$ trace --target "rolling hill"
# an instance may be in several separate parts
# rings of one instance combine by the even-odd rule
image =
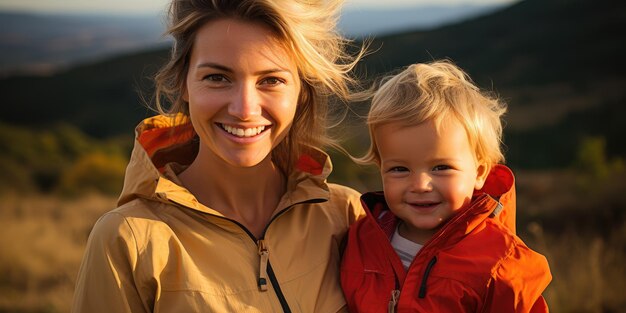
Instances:
[[[626,27],[626,3],[604,0],[526,0],[485,16],[429,31],[410,31],[376,38],[371,45],[375,52],[363,60],[360,72],[371,78],[414,62],[421,62],[442,58],[452,59],[469,73],[481,87],[493,90],[509,103],[505,135],[508,163],[515,167],[564,167],[570,165],[575,156],[579,142],[586,136],[605,137],[609,155],[626,157],[626,145],[622,136],[626,131],[626,105],[626,58],[626,33],[620,30]],[[54,123],[63,122],[71,123],[91,135],[101,138],[131,132],[137,121],[150,113],[141,103],[137,88],[149,95],[150,77],[167,56],[167,50],[154,50],[81,66],[50,77],[14,77],[0,80],[0,91],[5,102],[0,118],[1,122],[30,127],[44,128]]]
[[[109,58],[113,55],[127,54],[171,44],[170,38],[162,35],[165,28],[164,12],[146,12],[139,15],[36,13],[13,11],[5,11],[0,8],[0,77],[7,77],[17,75],[50,75],[62,69],[66,69],[82,63]],[[378,9],[364,8],[349,6],[342,12],[338,26],[342,33],[351,38],[392,33],[409,29],[430,29],[484,14],[505,6],[505,4],[484,4],[482,5],[444,5]]]
[[[67,68],[75,64],[108,57],[118,54],[135,52],[158,46],[163,47],[170,43],[162,37],[163,22],[155,15],[125,16],[54,14],[41,14],[4,11],[0,11],[0,77],[6,77],[16,73],[39,74],[44,75],[55,72],[58,68]]]

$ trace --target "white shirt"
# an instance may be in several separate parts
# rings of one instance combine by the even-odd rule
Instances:
[[[409,267],[415,256],[423,246],[423,245],[416,243],[405,238],[400,235],[398,231],[399,224],[396,228],[391,240],[391,244],[400,258],[406,271]]]

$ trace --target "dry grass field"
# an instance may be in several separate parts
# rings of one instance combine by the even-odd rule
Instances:
[[[1,249],[0,260],[0,312],[69,312],[75,279],[90,229],[100,215],[114,207],[116,198],[92,194],[76,199],[63,199],[55,196],[21,195],[3,195],[0,204],[0,245]]]
[[[518,175],[518,232],[528,245],[546,256],[550,264],[553,280],[545,295],[552,312],[577,313],[609,313],[626,312],[626,196],[626,175],[621,171],[604,178],[582,177],[571,172],[529,173]]]
[[[626,266],[626,196],[626,179],[623,175],[590,184],[570,174],[555,172],[518,173],[518,231],[527,244],[547,256],[554,278],[545,295],[553,313],[595,313],[626,312]],[[0,312],[69,312],[73,288],[81,257],[90,229],[99,216],[113,207],[116,201],[114,197],[91,194],[67,200],[56,196],[6,194],[1,196],[0,207],[0,306]]]

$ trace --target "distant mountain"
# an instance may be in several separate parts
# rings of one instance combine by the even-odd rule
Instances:
[[[626,2],[602,0],[526,0],[509,7],[478,18],[428,31],[409,31],[377,38],[371,45],[377,51],[365,59],[360,70],[371,78],[414,62],[422,62],[440,58],[450,58],[466,70],[481,87],[493,90],[509,103],[505,133],[508,163],[515,167],[568,167],[576,156],[579,143],[585,136],[597,136],[606,139],[609,154],[626,157],[626,144],[623,136],[626,132],[626,48],[626,33],[621,30],[626,28]],[[0,114],[0,121],[30,127],[42,127],[61,121],[72,123],[92,135],[102,137],[131,132],[136,122],[149,113],[141,104],[135,89],[149,90],[149,77],[167,57],[167,49],[119,57],[105,62],[85,65],[50,77],[14,77],[0,80],[0,93],[5,104]]]
[[[28,74],[49,75],[60,69],[134,51],[145,50],[159,45],[168,44],[168,38],[161,36],[165,29],[164,21],[156,15],[134,16],[110,16],[52,15],[0,12],[0,77],[18,74]],[[402,30],[431,28],[488,12],[500,7],[492,5],[476,6],[461,5],[457,6],[417,7],[379,10],[352,8],[346,9],[341,16],[340,27],[344,33],[353,38],[371,35],[378,35]]]
[[[345,10],[340,19],[339,26],[343,33],[351,37],[377,36],[409,30],[413,31],[418,29],[423,30],[431,29],[445,25],[455,23],[469,19],[495,11],[505,6],[501,4],[495,5],[486,5],[426,6],[400,8],[380,9],[362,8],[364,9],[352,8]]]
[[[49,74],[61,68],[80,63],[104,58],[112,55],[132,52],[166,44],[166,40],[162,35],[164,27],[161,20],[154,16],[89,16],[67,15],[44,15],[21,13],[0,12],[0,76],[7,76],[11,74],[22,73]]]

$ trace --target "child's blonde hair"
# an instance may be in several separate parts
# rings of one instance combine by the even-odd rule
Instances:
[[[380,158],[374,133],[379,126],[392,123],[399,123],[406,126],[414,126],[429,120],[434,120],[438,128],[442,121],[449,118],[456,118],[463,126],[467,133],[469,142],[475,153],[476,161],[491,166],[504,161],[504,156],[501,150],[502,125],[501,116],[506,112],[506,104],[497,99],[482,92],[473,83],[467,74],[447,59],[426,64],[413,64],[397,75],[385,77],[381,87],[375,92],[367,119],[371,142],[368,152],[363,157],[356,159],[357,162],[368,164],[375,163],[380,165]]]

